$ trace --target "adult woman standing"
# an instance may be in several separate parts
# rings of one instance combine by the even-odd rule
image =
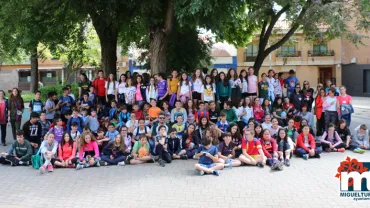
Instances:
[[[340,118],[345,120],[346,121],[347,127],[349,127],[351,122],[351,114],[353,109],[352,104],[352,97],[346,94],[346,88],[345,86],[341,86],[340,89],[340,94],[341,95],[337,96],[337,107],[338,111],[340,114]]]
[[[241,90],[241,94],[243,99],[245,99],[248,95],[248,75],[246,70],[244,69],[242,70],[241,70],[239,78],[241,82],[242,87]]]
[[[16,132],[18,129],[19,131],[21,127],[22,113],[23,115],[24,106],[24,102],[22,97],[18,88],[14,88],[12,89],[12,93],[10,96],[9,103],[8,101],[9,118],[11,125],[13,137],[14,141],[16,138]]]
[[[326,132],[330,123],[337,125],[338,120],[337,103],[338,102],[336,97],[334,96],[335,92],[335,89],[330,87],[328,95],[324,101],[323,104],[323,109],[325,112],[325,124],[324,128]]]
[[[1,142],[3,146],[6,146],[6,133],[8,118],[8,101],[5,97],[5,92],[2,90],[0,90],[0,118],[1,136]]]
[[[321,87],[317,96],[316,95],[315,104],[315,113],[317,120],[316,127],[317,131],[317,135],[322,135],[324,131],[325,121],[324,116],[325,112],[323,110],[323,103],[326,97],[326,93],[324,88],[322,87]]]
[[[254,69],[253,67],[249,67],[248,70],[248,79],[247,77],[248,85],[248,96],[249,96],[251,101],[254,102],[255,98],[259,96],[258,87],[258,79],[256,75],[254,75]]]
[[[307,104],[307,111],[310,112],[311,112],[312,108],[313,101],[314,101],[313,97],[314,89],[310,87],[309,83],[308,81],[304,81],[303,83],[303,87],[302,91],[303,95],[304,98],[303,103]]]

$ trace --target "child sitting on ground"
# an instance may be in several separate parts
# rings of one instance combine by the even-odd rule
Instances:
[[[223,164],[218,163],[218,149],[214,146],[211,143],[211,139],[207,137],[203,138],[202,143],[199,148],[197,154],[194,155],[199,158],[199,160],[197,164],[195,164],[195,169],[200,172],[199,173],[200,175],[204,175],[205,173],[209,174],[213,174],[217,176],[220,174],[219,170],[223,169]]]

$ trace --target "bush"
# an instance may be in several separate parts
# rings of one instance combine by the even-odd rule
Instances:
[[[40,89],[41,95],[41,100],[45,103],[48,98],[48,93],[51,92],[55,91],[57,93],[58,97],[62,96],[62,89],[66,86],[64,85],[56,85],[52,86],[46,86]],[[71,85],[72,89],[72,93],[76,96],[77,99],[78,93],[78,86],[77,84],[73,84]]]

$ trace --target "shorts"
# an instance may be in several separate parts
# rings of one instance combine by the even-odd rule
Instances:
[[[250,155],[253,159],[257,159],[260,155]]]
[[[255,93],[247,93],[248,96],[257,96],[257,92]]]
[[[240,149],[236,149],[235,152],[235,158],[237,158],[242,154],[242,150]]]
[[[192,99],[202,100],[201,99],[201,93],[196,92],[192,92]]]
[[[208,169],[216,166],[217,165],[213,163],[211,164],[198,164],[203,167],[208,168]]]

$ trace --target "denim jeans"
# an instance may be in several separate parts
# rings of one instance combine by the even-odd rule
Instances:
[[[119,156],[113,159],[113,160],[109,157],[111,156],[104,155],[100,157],[102,158],[101,159],[106,162],[110,165],[116,165],[120,162],[124,161],[125,160],[125,156]]]
[[[296,151],[297,156],[299,157],[303,157],[304,154],[308,154],[308,152],[302,148],[297,148]],[[322,152],[322,148],[320,147],[316,147],[315,151],[315,155],[314,157],[318,155]],[[310,147],[309,149],[311,149]]]

